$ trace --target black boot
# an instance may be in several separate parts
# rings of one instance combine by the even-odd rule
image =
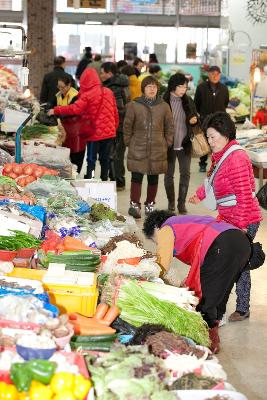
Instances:
[[[177,206],[179,214],[187,214],[187,210],[185,206],[185,203],[188,190],[188,186],[181,184],[179,186],[179,191],[178,204]]]
[[[92,179],[92,176],[94,169],[91,169],[93,168],[87,166],[87,171],[85,176],[84,174],[84,179]]]
[[[174,185],[168,185],[170,186],[165,186],[165,189],[168,201],[168,210],[171,211],[175,211],[175,194]]]

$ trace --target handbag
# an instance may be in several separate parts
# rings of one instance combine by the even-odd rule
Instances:
[[[205,178],[204,182],[205,192],[205,197],[202,202],[208,209],[213,210],[213,211],[217,209],[217,205],[218,203],[222,206],[232,206],[236,205],[236,197],[234,194],[223,198],[218,201],[216,199],[213,187],[213,182],[216,174],[222,164],[229,155],[234,151],[242,149],[242,147],[238,145],[233,145],[227,150],[221,158],[210,176],[210,177]]]
[[[265,254],[262,248],[262,244],[260,242],[256,242],[254,243],[251,238],[247,233],[246,235],[250,242],[251,248],[251,254],[248,262],[244,268],[243,271],[247,271],[256,269],[260,267],[264,264],[265,260]]]
[[[197,125],[191,127],[192,129],[193,134],[191,138],[190,138],[192,145],[192,157],[197,158],[201,157],[210,153],[210,148],[205,135],[198,123]]]
[[[258,199],[260,206],[266,210],[267,210],[267,184],[265,184],[258,192],[256,196]]]

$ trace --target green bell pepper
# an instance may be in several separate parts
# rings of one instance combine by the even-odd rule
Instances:
[[[29,391],[32,380],[32,376],[25,363],[13,363],[11,367],[10,376],[14,384],[19,392],[27,392]]]
[[[31,374],[33,379],[46,385],[49,384],[55,371],[57,366],[55,362],[44,360],[36,359],[38,360],[33,360],[29,361],[26,363],[27,367]]]

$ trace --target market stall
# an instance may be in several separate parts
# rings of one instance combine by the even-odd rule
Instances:
[[[0,383],[3,393],[13,393],[11,399],[52,399],[56,400],[111,399],[169,399],[202,399],[224,398],[246,400],[245,396],[235,391],[228,381],[226,374],[215,355],[209,349],[208,327],[196,309],[198,299],[193,292],[186,288],[167,285],[160,277],[161,269],[156,255],[146,250],[138,235],[137,226],[132,218],[121,215],[107,205],[77,191],[83,186],[81,181],[76,185],[60,177],[57,171],[39,165],[8,163],[3,164],[0,186],[1,195],[0,208],[0,267],[2,274],[0,281],[0,341],[2,348],[0,355]]]

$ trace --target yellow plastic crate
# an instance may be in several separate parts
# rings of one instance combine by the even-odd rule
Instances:
[[[51,303],[57,306],[61,313],[65,313],[76,312],[88,317],[90,317],[94,315],[96,309],[98,296],[98,291],[96,287],[96,275],[94,281],[94,286],[86,286],[43,283],[43,286],[46,292],[48,292]],[[41,280],[46,272],[45,270],[39,270],[24,268],[14,268],[13,272],[6,275],[12,277]]]

